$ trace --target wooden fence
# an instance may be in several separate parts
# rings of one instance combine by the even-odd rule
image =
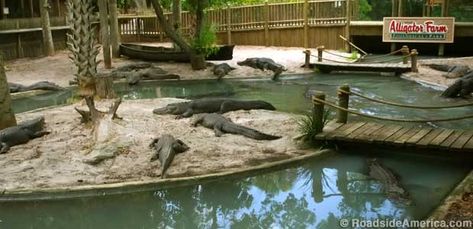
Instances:
[[[347,0],[315,0],[289,3],[264,4],[256,5],[232,7],[207,11],[207,20],[215,27],[220,43],[243,45],[280,46],[311,47],[323,45],[327,48],[336,49],[344,48],[345,43],[338,38],[339,34],[347,36],[347,18],[356,18],[358,10],[358,0],[350,0],[349,8],[347,8]],[[164,30],[154,15],[147,16],[123,16],[119,17],[120,30],[123,42],[169,41],[166,37]],[[190,12],[182,12],[181,30],[183,34],[188,36],[194,33],[195,19]],[[169,21],[171,13],[164,14]]]

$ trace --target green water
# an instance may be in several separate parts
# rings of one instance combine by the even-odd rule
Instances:
[[[385,151],[373,150],[377,157],[384,155],[380,160],[386,165],[394,169],[402,178],[402,182],[412,197],[414,204],[407,206],[388,200],[382,193],[380,184],[375,181],[366,180],[365,156],[365,152],[352,151],[359,154],[338,154],[321,159],[309,161],[303,166],[236,180],[227,180],[186,187],[119,195],[51,201],[42,201],[7,203],[0,203],[0,228],[108,228],[112,229],[125,228],[312,228],[338,228],[339,220],[343,218],[358,219],[417,219],[424,218],[468,171],[467,166],[457,162],[446,163],[434,158],[423,158],[408,156],[394,156]]]
[[[246,178],[220,181],[193,186],[128,194],[70,199],[53,201],[7,202],[0,203],[0,228],[182,228],[337,228],[341,218],[362,219],[388,218],[393,219],[420,219],[426,217],[464,176],[471,168],[468,162],[448,161],[438,158],[431,158],[402,154],[401,150],[369,149],[345,149],[338,154],[316,160],[309,161],[302,166]],[[282,112],[303,113],[311,109],[311,102],[304,94],[308,89],[322,90],[334,98],[337,86],[348,83],[352,88],[374,97],[404,103],[411,103],[425,106],[460,103],[464,101],[449,100],[439,97],[440,92],[394,77],[355,75],[319,75],[315,77],[296,77],[278,82],[263,80],[225,80],[220,83],[215,81],[157,82],[131,87],[122,83],[115,88],[126,99],[136,99],[162,97],[198,98],[203,97],[227,97],[249,99],[261,99],[271,102]],[[370,157],[377,157],[401,177],[403,185],[411,195],[414,204],[407,206],[387,199],[380,184],[366,179],[366,160]],[[422,111],[374,105],[353,96],[350,102],[352,106],[366,113],[401,118],[437,118],[466,115],[472,112],[473,108],[461,108],[444,111]],[[66,103],[71,96],[71,92],[61,92],[14,101],[15,111],[19,112],[41,107]],[[431,123],[426,125],[473,130],[472,121],[458,121],[447,123]]]

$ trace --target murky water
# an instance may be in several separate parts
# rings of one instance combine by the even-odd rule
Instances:
[[[471,168],[466,162],[462,162],[408,155],[398,151],[389,151],[382,149],[352,149],[330,156],[309,161],[302,166],[246,178],[220,181],[187,187],[119,195],[51,201],[0,203],[0,228],[182,228],[338,228],[340,218],[359,219],[421,219],[428,215]],[[263,99],[274,104],[279,110],[296,113],[303,113],[310,110],[312,104],[305,94],[308,89],[323,90],[333,99],[339,85],[346,83],[356,90],[372,96],[402,103],[412,103],[422,105],[454,104],[459,102],[438,97],[440,92],[398,78],[360,75],[319,75],[275,82],[263,80],[225,80],[219,83],[215,81],[150,83],[139,86],[117,85],[117,91],[126,99],[165,97],[197,98],[202,97],[227,97],[247,99]],[[400,176],[402,184],[410,194],[413,204],[408,206],[389,199],[384,195],[381,183],[367,178],[366,158],[376,157]],[[351,101],[352,107],[360,109],[367,113],[402,118],[438,118],[464,115],[472,112],[473,108],[461,108],[444,111],[429,111],[402,109],[365,103],[362,99],[353,97]],[[62,94],[51,94],[15,101],[15,111],[19,112],[48,105],[61,104],[70,99],[72,93],[62,92]],[[450,128],[473,129],[471,120],[455,122],[429,124]],[[57,99],[48,104],[37,102],[42,101],[50,102],[48,98]]]
[[[225,180],[188,187],[120,195],[53,201],[19,202],[15,203],[0,203],[0,228],[114,228],[253,228],[339,228],[339,219],[419,219],[425,217],[467,172],[467,166],[456,162],[446,163],[438,159],[407,156],[396,156],[384,151],[372,150],[386,166],[391,168],[402,177],[402,183],[412,197],[413,204],[407,206],[385,198],[380,183],[366,178],[367,170],[365,160],[365,152],[350,152],[350,154],[339,154],[309,161],[303,166],[236,180]]]

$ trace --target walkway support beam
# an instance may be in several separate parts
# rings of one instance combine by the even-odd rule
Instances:
[[[318,56],[318,60],[316,61],[321,62],[322,62],[323,58],[323,52],[325,48],[323,47],[325,46],[319,46],[318,48],[317,46]]]
[[[324,100],[325,102],[325,95],[323,92],[317,91],[313,96],[312,100],[314,105],[313,108],[313,114],[314,125],[316,128],[315,132],[317,133],[321,133],[323,130],[323,125],[324,107],[324,103],[322,102],[318,102],[318,101],[313,98],[315,98],[319,100]]]
[[[347,84],[340,86],[338,92],[337,90],[338,102],[338,106],[342,107],[343,108],[348,109],[349,103],[349,96],[350,88]],[[336,122],[339,123],[347,123],[348,117],[348,112],[338,109],[337,110],[337,118]]]
[[[411,71],[414,72],[418,72],[417,64],[418,54],[417,50],[416,49],[412,49],[411,54]]]

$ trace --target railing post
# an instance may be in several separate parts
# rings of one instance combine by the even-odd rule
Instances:
[[[411,54],[411,71],[414,72],[418,72],[417,63],[418,53],[416,49],[412,49]]]
[[[232,19],[231,21],[231,8],[229,5],[226,10],[227,14],[226,16],[227,22],[226,21],[227,25],[226,27],[227,31],[227,44],[232,44],[231,23]]]
[[[322,62],[323,58],[323,56],[324,46],[319,46],[318,48],[317,46],[318,56],[318,62]]]
[[[264,36],[265,42],[265,46],[269,46],[269,6],[268,1],[265,1],[264,7],[265,15],[264,28],[265,38]]]
[[[324,103],[316,101],[314,98],[316,98],[320,100],[324,100],[325,102],[325,94],[322,92],[319,91],[314,94],[312,99],[313,101],[313,111],[312,116],[313,114],[314,125],[316,128],[315,132],[317,133],[315,134],[321,133],[323,130],[323,125],[324,107]]]
[[[303,8],[304,6],[303,10],[304,28],[304,48],[308,48],[309,46],[308,27],[308,11],[309,5],[308,0],[305,0],[304,3]]]
[[[403,64],[408,64],[409,49],[407,45],[403,45],[401,49],[401,52],[403,56]]]
[[[351,6],[350,2],[352,1],[350,0],[346,0],[346,23],[345,32],[345,36],[349,41],[350,39],[350,32],[351,16],[350,12]],[[345,43],[345,49],[348,53],[350,50],[350,45],[347,43]]]
[[[349,97],[350,87],[347,85],[342,85],[343,86],[340,86],[338,92],[337,90],[338,100],[338,106],[342,107],[343,108],[348,109],[349,103]],[[347,111],[343,111],[339,109],[337,109],[337,123],[347,123],[348,116],[348,112]]]
[[[305,54],[305,62],[304,67],[306,68],[310,68],[310,60],[311,52],[310,50],[306,50],[302,52]]]

